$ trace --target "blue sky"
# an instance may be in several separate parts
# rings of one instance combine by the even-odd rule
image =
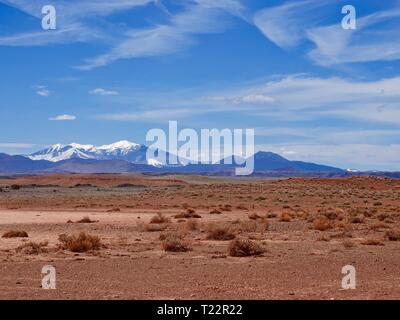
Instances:
[[[94,0],[90,1],[0,0],[0,152],[25,154],[55,143],[105,144],[125,139],[144,144],[147,131],[152,128],[167,128],[168,120],[177,120],[180,128],[256,128],[256,150],[274,151],[290,159],[318,162],[345,168],[399,170],[400,134],[400,2],[393,0],[328,1],[310,0],[299,1],[205,0]],[[57,11],[57,30],[43,30],[41,24],[43,5],[53,4]],[[357,30],[346,30],[341,27],[342,6],[352,4],[357,11]]]

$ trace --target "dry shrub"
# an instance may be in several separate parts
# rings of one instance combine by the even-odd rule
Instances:
[[[209,212],[211,214],[221,214],[222,212],[221,211],[217,209],[214,209]]]
[[[238,233],[262,232],[267,231],[269,227],[269,223],[267,219],[263,218],[256,221],[254,220],[245,220],[247,221],[238,220],[233,222],[234,226],[234,231]]]
[[[356,215],[358,216],[354,216],[350,218],[350,222],[356,224],[363,223],[365,219],[364,215]]]
[[[162,224],[144,224],[144,231],[151,232],[157,232],[166,230],[167,226]]]
[[[347,239],[342,242],[342,243],[345,248],[351,248],[355,247],[355,243],[351,240],[349,239]]]
[[[379,213],[381,214],[377,215],[377,219],[380,221],[384,221],[385,219],[389,217],[390,216],[386,213]]]
[[[199,229],[199,223],[194,219],[189,219],[188,221],[187,219],[186,225],[186,229],[190,231],[194,231]]]
[[[190,249],[187,244],[184,243],[181,236],[180,236],[176,234],[170,233],[162,236],[160,234],[160,240],[162,240],[161,244],[164,251],[173,252],[186,252],[190,250]]]
[[[370,229],[375,231],[379,231],[381,229],[388,229],[391,227],[389,226],[383,222],[377,222],[379,223],[375,223],[370,226]]]
[[[317,241],[321,241],[328,242],[330,241],[330,237],[328,236],[327,236],[321,234],[317,239]]]
[[[10,230],[2,235],[3,238],[9,238],[24,237],[28,237],[28,236],[27,232],[20,230]]]
[[[99,221],[92,220],[87,216],[86,216],[81,219],[75,222],[78,223],[95,223]]]
[[[10,186],[11,190],[19,190],[21,188],[20,185],[14,184]]]
[[[211,240],[220,240],[222,241],[227,240],[231,240],[235,238],[235,236],[231,229],[225,226],[220,226],[213,224],[211,224],[207,226],[206,230],[207,234],[206,239]]]
[[[21,253],[32,255],[37,255],[41,253],[45,253],[48,252],[46,248],[48,244],[48,241],[44,241],[39,243],[33,242],[29,242],[22,245],[16,248],[16,252]]]
[[[160,224],[164,223],[168,223],[170,222],[170,218],[164,216],[160,213],[157,213],[157,215],[153,216],[150,221],[150,223]]]
[[[257,256],[263,254],[265,251],[265,249],[255,242],[250,240],[246,240],[236,239],[230,242],[228,248],[228,253],[229,255],[234,257],[238,257]]]
[[[201,216],[200,215],[195,213],[193,209],[188,209],[186,212],[180,213],[174,216],[174,218],[178,219],[187,218],[201,218]]]
[[[69,250],[73,252],[84,252],[94,250],[99,250],[101,246],[101,241],[99,237],[88,234],[84,232],[79,232],[81,233],[73,235],[61,234],[58,238],[62,245],[62,248]]]
[[[290,214],[287,212],[283,212],[282,214],[281,212],[280,219],[278,219],[282,222],[290,222],[292,218]]]
[[[380,246],[384,246],[384,243],[378,240],[374,239],[366,239],[361,242],[361,244],[365,245]]]
[[[389,240],[390,241],[399,241],[400,239],[400,231],[398,230],[390,230],[385,233],[385,238]]]
[[[248,217],[248,218],[252,220],[256,220],[262,218],[262,217],[255,213],[251,213],[253,214],[249,214]]]
[[[325,231],[331,228],[332,227],[331,224],[330,220],[324,216],[322,217],[316,218],[313,222],[314,229],[321,231]]]
[[[248,210],[248,208],[242,204],[240,204],[236,206],[236,209],[241,210]]]
[[[223,211],[232,211],[232,206],[228,204],[224,204],[226,205],[220,207],[220,210]]]

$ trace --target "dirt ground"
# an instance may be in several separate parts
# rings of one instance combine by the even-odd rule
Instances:
[[[185,176],[147,176],[127,174],[123,175],[56,175],[10,178],[0,177],[0,280],[0,299],[400,299],[400,181],[385,178],[305,179],[301,178],[264,180]],[[356,289],[342,290],[342,267],[346,265],[353,265],[356,271]],[[41,287],[43,275],[41,271],[46,264],[56,268],[56,290],[46,290]]]

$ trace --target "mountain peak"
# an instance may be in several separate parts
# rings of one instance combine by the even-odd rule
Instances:
[[[76,143],[72,143],[68,145],[76,149],[89,150],[93,149],[94,148],[96,147],[93,145],[85,145]]]
[[[107,145],[103,145],[99,147],[97,148],[101,150],[120,149],[131,149],[140,146],[139,144],[134,143],[127,140],[123,140]]]

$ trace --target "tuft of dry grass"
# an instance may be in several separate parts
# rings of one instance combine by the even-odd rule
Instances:
[[[290,222],[292,218],[290,214],[288,212],[285,212],[281,213],[279,221],[284,222]]]
[[[78,223],[94,223],[99,222],[95,220],[91,220],[88,216],[86,216],[81,219],[75,222]]]
[[[380,246],[384,246],[384,243],[378,240],[374,239],[366,239],[361,242],[362,245]]]
[[[398,230],[388,230],[385,234],[385,238],[389,240],[390,241],[399,241],[400,239],[400,231]]]
[[[151,218],[150,223],[160,224],[164,223],[168,223],[170,222],[170,218],[162,215],[161,213],[157,213],[157,215],[156,215]]]
[[[207,234],[206,239],[211,240],[221,240],[219,241],[231,240],[235,238],[235,236],[231,229],[225,226],[220,226],[213,224],[211,224],[207,226],[206,230]]]
[[[174,218],[178,219],[187,218],[201,218],[201,216],[193,211],[188,209],[186,212],[180,213],[174,216]]]
[[[199,223],[194,219],[189,219],[188,221],[187,219],[186,225],[186,229],[190,231],[194,231],[199,229]]]
[[[254,220],[260,219],[263,218],[256,213],[252,213],[248,215],[248,217],[249,219]]]
[[[29,242],[22,245],[16,248],[16,252],[21,253],[32,255],[37,255],[41,253],[45,253],[49,251],[46,248],[48,244],[48,241],[44,241],[39,243],[33,242]]]
[[[93,250],[99,250],[102,244],[100,239],[98,236],[94,236],[84,232],[80,232],[79,234],[69,235],[65,234],[61,234],[58,238],[62,245],[62,248],[69,250],[73,252],[85,252]]]
[[[209,212],[211,214],[221,214],[222,212],[221,211],[217,209],[214,209]]]
[[[170,233],[168,234],[160,235],[160,240],[162,240],[161,244],[164,251],[171,252],[186,252],[191,250],[187,244],[183,242],[182,237],[176,234]]]
[[[2,235],[3,238],[11,238],[24,237],[28,237],[28,236],[27,232],[20,230],[10,230]]]
[[[313,221],[313,226],[315,230],[324,231],[325,231],[331,228],[331,226],[332,228],[330,220],[326,217],[325,216],[317,218]]]
[[[345,248],[352,248],[356,246],[354,242],[352,240],[348,239],[347,239],[342,242],[342,243]]]
[[[228,253],[229,255],[234,257],[238,257],[257,256],[263,254],[265,251],[265,249],[257,243],[253,241],[249,240],[235,239],[230,242],[228,246]]]

